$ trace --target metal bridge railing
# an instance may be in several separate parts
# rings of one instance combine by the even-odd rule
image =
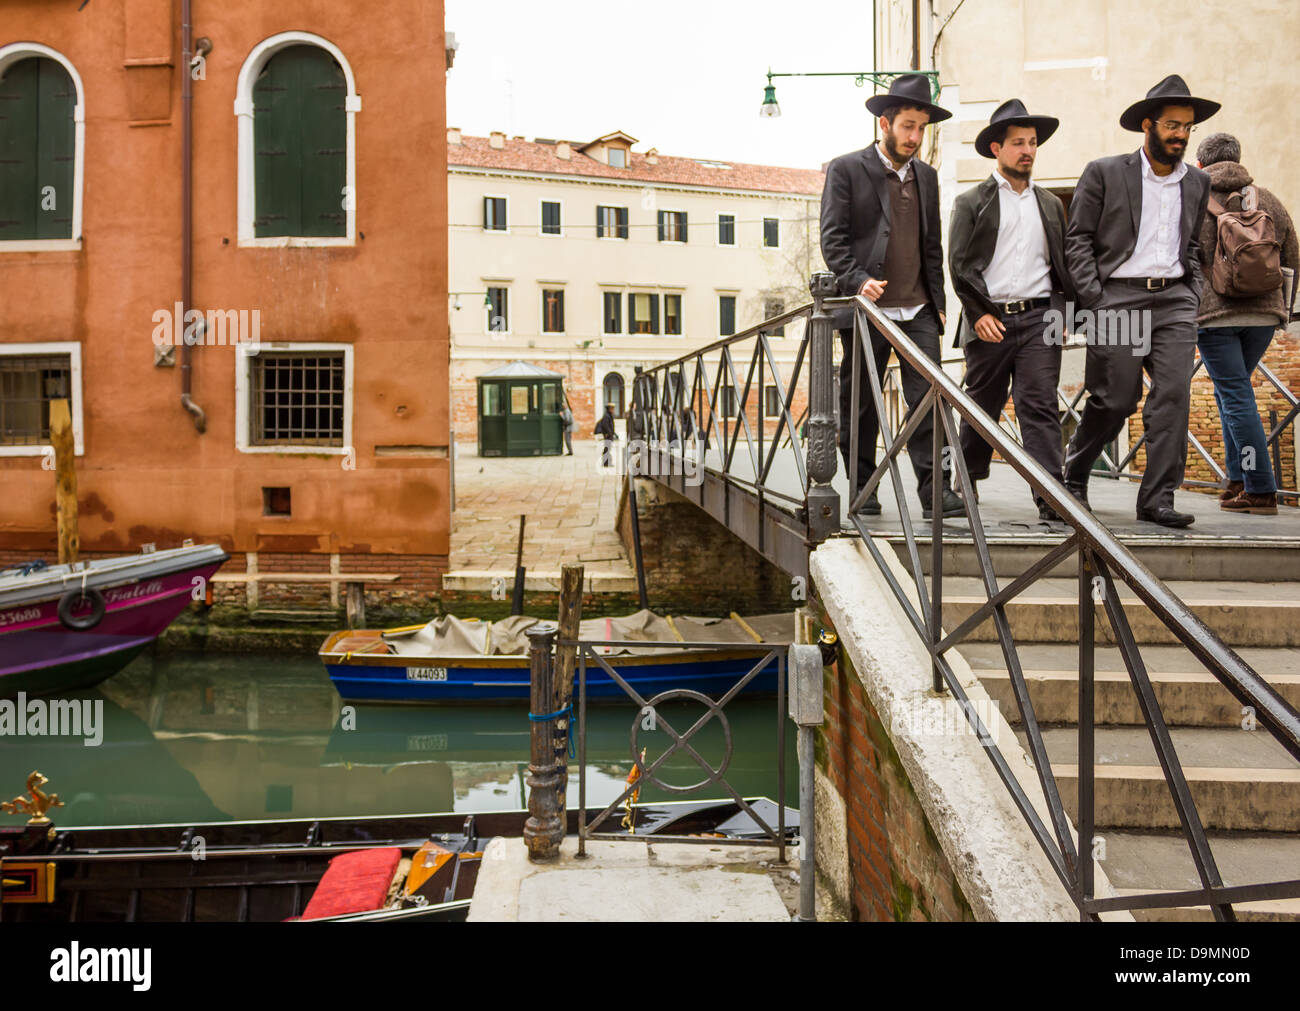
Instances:
[[[961,386],[864,297],[836,298],[834,276],[820,272],[811,279],[814,302],[644,373],[639,400],[649,437],[675,442],[726,489],[744,490],[757,497],[760,514],[768,502],[795,513],[809,548],[840,531],[840,498],[830,485],[838,469],[832,322],[829,307],[854,307],[852,356],[850,487],[858,490],[846,513],[914,629],[931,655],[935,691],[952,693],[981,739],[992,741],[945,657],[987,619],[993,620],[1051,825],[1046,826],[997,746],[987,747],[996,771],[1085,920],[1113,910],[1209,904],[1217,920],[1234,920],[1233,903],[1300,896],[1298,879],[1225,887],[1115,583],[1122,580],[1206,670],[1220,682],[1294,758],[1300,760],[1300,715],[1154,575],[1011,436],[968,397]],[[1095,821],[1094,654],[1096,639],[1094,602],[1100,602],[1124,661],[1201,882],[1201,889],[1100,899],[1094,894],[1092,847]],[[953,630],[944,632],[942,599],[944,526],[940,480],[934,480],[930,530],[931,576],[927,587],[898,463],[899,454],[928,412],[933,418],[933,459],[944,460],[943,443],[958,446],[957,416],[966,421],[1069,526],[1068,536],[1007,585],[999,587],[974,495],[966,498],[966,514],[987,601]],[[1078,839],[1089,843],[1078,847],[1057,786],[1006,613],[1006,606],[1069,556],[1077,556],[1079,614]],[[859,510],[886,476],[892,482],[916,597],[914,604],[885,558]],[[927,380],[928,391],[900,420],[891,420],[867,336],[872,325],[891,342],[895,354]],[[775,326],[798,319],[808,320],[790,376],[782,376],[766,334]],[[749,410],[751,392],[762,389],[768,372],[784,392],[774,434],[767,435],[761,392],[755,412]],[[870,476],[856,474],[856,446],[861,438],[883,438],[884,456]],[[799,478],[795,488],[771,480],[778,451],[790,449]],[[874,398],[880,432],[859,433],[858,403],[865,394]],[[806,439],[790,414],[799,390],[807,391]],[[737,361],[748,359],[742,394],[720,404],[720,388],[740,389]],[[962,487],[971,486],[961,452],[950,454]],[[864,353],[870,382],[864,392],[858,378]],[[1274,436],[1297,414],[1293,409]]]

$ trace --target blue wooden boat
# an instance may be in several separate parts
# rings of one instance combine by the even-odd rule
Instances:
[[[519,616],[493,623],[445,616],[420,626],[388,630],[348,630],[332,633],[318,652],[340,697],[350,702],[433,703],[449,701],[526,701],[529,696],[529,662],[524,631],[540,619]],[[688,689],[715,696],[727,691],[759,662],[753,651],[758,644],[784,648],[795,638],[792,613],[742,618],[734,613],[730,619],[663,617],[644,610],[625,617],[586,619],[581,623],[580,638],[590,641],[615,641],[629,644],[597,647],[603,659],[645,698],[669,689]],[[587,662],[587,695],[594,700],[628,697],[598,663]],[[774,657],[742,690],[749,692],[776,692],[778,664]],[[735,644],[736,649],[696,649],[674,646],[673,642]],[[655,643],[634,650],[635,643]]]

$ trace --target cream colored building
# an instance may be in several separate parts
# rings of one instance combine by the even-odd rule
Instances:
[[[808,300],[807,277],[822,266],[816,239],[822,172],[661,155],[655,149],[632,151],[636,138],[616,132],[586,143],[504,136],[472,137],[448,130],[452,413],[456,439],[474,439],[477,415],[476,377],[505,362],[519,358],[563,374],[581,439],[589,436],[603,402],[617,403],[620,417],[630,405],[634,367],[663,363]],[[798,323],[772,342],[787,379],[803,329]]]

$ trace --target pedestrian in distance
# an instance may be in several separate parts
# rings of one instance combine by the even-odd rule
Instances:
[[[1206,281],[1198,313],[1198,348],[1212,383],[1222,426],[1227,482],[1220,497],[1221,509],[1234,513],[1276,515],[1277,487],[1265,434],[1250,378],[1277,331],[1289,323],[1292,292],[1286,292],[1285,273],[1298,270],[1297,237],[1291,215],[1272,192],[1258,185],[1241,162],[1241,143],[1229,133],[1216,133],[1203,140],[1197,150],[1197,164],[1209,174],[1211,187],[1209,211],[1201,225],[1200,249]]]
[[[956,198],[951,218],[949,265],[954,288],[962,304],[962,319],[954,345],[963,348],[966,361],[965,384],[967,393],[990,416],[997,419],[1011,392],[1023,444],[1028,453],[1054,477],[1061,472],[1062,434],[1057,402],[1062,346],[1045,339],[1047,312],[1064,312],[1065,303],[1073,298],[1064,252],[1065,214],[1061,198],[1033,184],[1031,177],[1038,148],[1058,130],[1058,118],[1029,114],[1019,98],[1000,105],[975,141],[976,152],[997,162],[989,178]],[[989,476],[993,448],[963,420],[959,439],[972,487],[969,492],[978,500],[977,482]],[[1035,494],[1035,505],[1042,520],[1061,519],[1045,500]]]
[[[614,403],[608,403],[604,413],[595,426],[593,433],[602,438],[602,460],[601,464],[604,468],[612,465],[612,456],[613,444],[617,437],[614,422]]]
[[[575,426],[575,420],[570,406],[566,399],[562,406],[559,417],[561,422],[564,441],[566,449],[566,455],[573,455],[572,442],[572,436]]]
[[[888,91],[866,100],[867,109],[878,118],[881,141],[835,159],[829,164],[821,201],[820,236],[823,257],[842,295],[864,295],[934,362],[940,362],[940,337],[946,322],[937,172],[917,156],[927,125],[949,119],[952,113],[932,103],[929,79],[919,73],[895,77]],[[866,355],[860,355],[856,485],[851,494],[854,500],[875,469],[879,421],[872,393]],[[847,474],[853,474],[852,446],[853,308],[845,307],[831,314],[842,344],[839,445]],[[932,417],[928,411],[906,444],[925,518],[930,518],[935,463],[932,458]],[[907,363],[901,364],[904,397],[909,407],[919,402],[929,390],[929,382]],[[872,325],[866,351],[871,354],[881,381],[893,345]],[[951,489],[950,473],[942,471],[941,509],[944,516],[963,515],[964,505]],[[874,491],[861,508],[866,515],[880,515],[881,507]]]
[[[1177,529],[1192,524],[1195,516],[1174,510],[1174,494],[1185,475],[1191,377],[1196,343],[1196,320],[1204,283],[1201,264],[1200,227],[1209,199],[1209,175],[1182,160],[1193,129],[1220,109],[1219,103],[1193,96],[1181,77],[1171,74],[1125,110],[1120,119],[1122,128],[1144,134],[1144,143],[1136,152],[1100,158],[1086,165],[1073,196],[1065,244],[1068,267],[1080,306],[1095,313],[1097,331],[1086,350],[1085,381],[1088,399],[1065,455],[1062,479],[1068,490],[1086,506],[1088,477],[1104,446],[1116,438],[1142,397],[1144,370],[1152,381],[1142,413],[1146,444],[1146,466],[1137,497],[1137,519]]]

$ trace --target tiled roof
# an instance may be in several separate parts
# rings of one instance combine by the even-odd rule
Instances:
[[[448,144],[449,167],[485,168],[668,184],[682,184],[704,187],[798,194],[816,196],[822,192],[824,177],[823,171],[657,155],[657,164],[651,164],[644,153],[628,152],[628,168],[613,168],[577,150],[581,142],[570,142],[571,154],[569,161],[558,157],[555,144],[507,138],[502,149],[492,148],[487,138],[462,135],[461,144]]]

